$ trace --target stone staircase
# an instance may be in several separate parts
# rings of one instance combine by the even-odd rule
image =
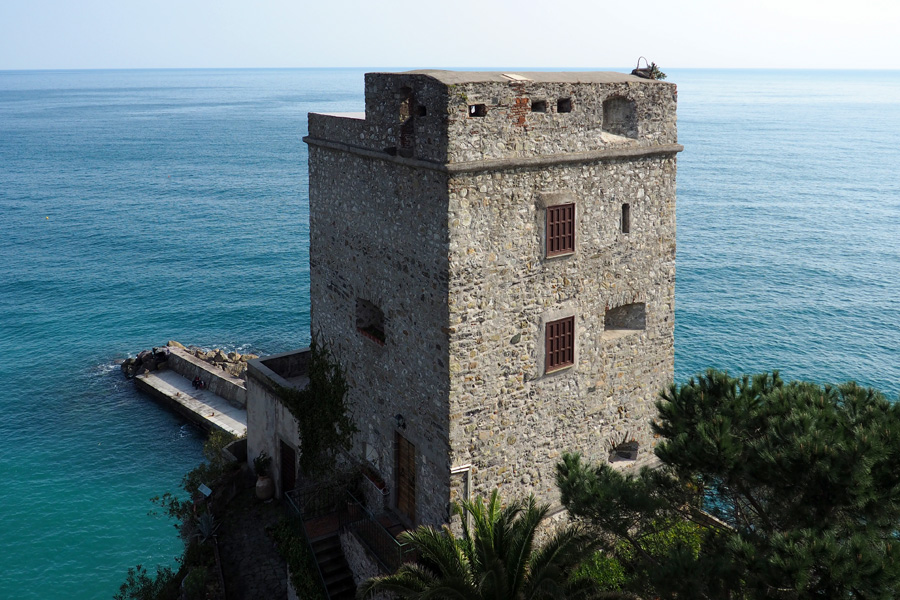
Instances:
[[[356,588],[351,571],[343,553],[338,535],[336,533],[312,541],[312,548],[324,580],[329,598],[333,600],[354,600],[356,593]]]

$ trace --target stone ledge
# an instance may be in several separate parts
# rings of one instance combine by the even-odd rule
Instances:
[[[248,379],[252,379],[273,393],[277,394],[279,388],[288,387],[299,389],[305,388],[309,381],[307,375],[307,367],[309,359],[310,348],[303,349],[257,358],[248,361]]]
[[[550,155],[493,159],[455,163],[443,163],[391,155],[384,152],[344,143],[305,136],[302,140],[309,145],[348,153],[377,160],[394,163],[412,168],[422,168],[450,174],[521,168],[533,168],[627,158],[635,158],[675,154],[684,150],[682,144],[666,144],[655,146],[629,146],[575,153],[570,152]]]

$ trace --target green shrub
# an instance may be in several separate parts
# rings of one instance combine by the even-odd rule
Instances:
[[[114,595],[114,600],[156,600],[166,598],[175,598],[177,593],[177,581],[173,572],[169,567],[156,566],[156,576],[151,576],[142,565],[138,565],[134,568],[129,568],[125,583],[120,586],[119,592]]]
[[[327,596],[322,588],[315,563],[302,530],[303,524],[299,517],[284,519],[268,530],[273,539],[280,554],[286,561],[290,571],[292,585],[299,598],[314,600],[325,600]]]
[[[279,388],[278,395],[282,403],[297,421],[299,438],[303,441],[303,450],[300,454],[299,465],[302,472],[310,476],[319,477],[328,473],[335,468],[335,457],[338,452],[350,450],[353,437],[358,431],[350,414],[347,399],[348,386],[343,368],[333,356],[328,346],[313,337],[310,346],[310,354],[307,372],[309,382],[305,389],[299,390],[288,387]]]
[[[646,576],[644,560],[630,543],[620,542],[610,550],[597,552],[572,575],[575,580],[589,580],[596,591],[619,591],[644,587]],[[696,559],[700,553],[703,529],[693,522],[683,521],[655,522],[650,528],[651,532],[637,539],[640,546],[651,558],[664,558],[679,549]]]
[[[574,580],[589,580],[597,591],[620,591],[627,580],[626,572],[621,562],[611,554],[602,551],[598,551],[580,566],[573,575]]]
[[[688,521],[677,521],[665,522],[655,521],[651,527],[652,532],[637,539],[642,547],[652,558],[665,557],[678,547],[688,550],[692,557],[696,559],[700,552],[703,531],[701,527],[695,523]],[[622,541],[616,548],[616,554],[624,560],[631,560],[635,558],[635,548],[631,545]]]
[[[194,533],[195,521],[193,511],[194,506],[190,498],[197,493],[200,483],[210,485],[234,468],[240,465],[229,463],[221,452],[227,445],[236,439],[233,435],[219,431],[212,431],[202,447],[207,462],[202,463],[186,474],[182,480],[182,488],[188,495],[189,499],[183,499],[171,492],[152,498],[151,502],[159,506],[163,514],[175,520],[175,524],[187,546]]]
[[[193,515],[193,503],[190,499],[184,500],[170,492],[150,499],[167,516],[176,520],[175,524],[185,544],[185,553],[179,560],[181,567],[180,574],[197,565],[210,565],[214,558],[211,549],[193,542],[199,521]],[[142,565],[129,569],[126,579],[115,596],[115,600],[174,600],[180,597],[178,577],[170,568],[157,566],[156,576],[151,576]],[[190,495],[197,493],[200,482],[210,485],[235,466],[222,455],[222,450],[236,438],[230,434],[215,431],[210,434],[203,447],[203,453],[208,462],[202,463],[183,477],[182,488]],[[215,521],[208,516],[201,524],[200,534],[203,538],[203,526],[208,525],[206,532],[215,533]]]
[[[202,600],[206,597],[207,581],[209,574],[208,569],[203,566],[199,566],[192,569],[184,581],[184,591],[186,600]]]

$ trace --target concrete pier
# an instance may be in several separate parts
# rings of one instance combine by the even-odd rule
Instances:
[[[206,430],[218,429],[240,437],[245,436],[247,431],[247,416],[246,409],[238,407],[207,389],[194,389],[191,380],[172,370],[150,372],[136,376],[134,380],[139,389],[148,393],[195,424]]]

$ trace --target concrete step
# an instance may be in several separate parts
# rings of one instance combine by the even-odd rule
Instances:
[[[314,555],[325,582],[328,593],[332,600],[355,599],[356,588],[351,571],[344,555],[337,534],[318,540],[312,544]]]

